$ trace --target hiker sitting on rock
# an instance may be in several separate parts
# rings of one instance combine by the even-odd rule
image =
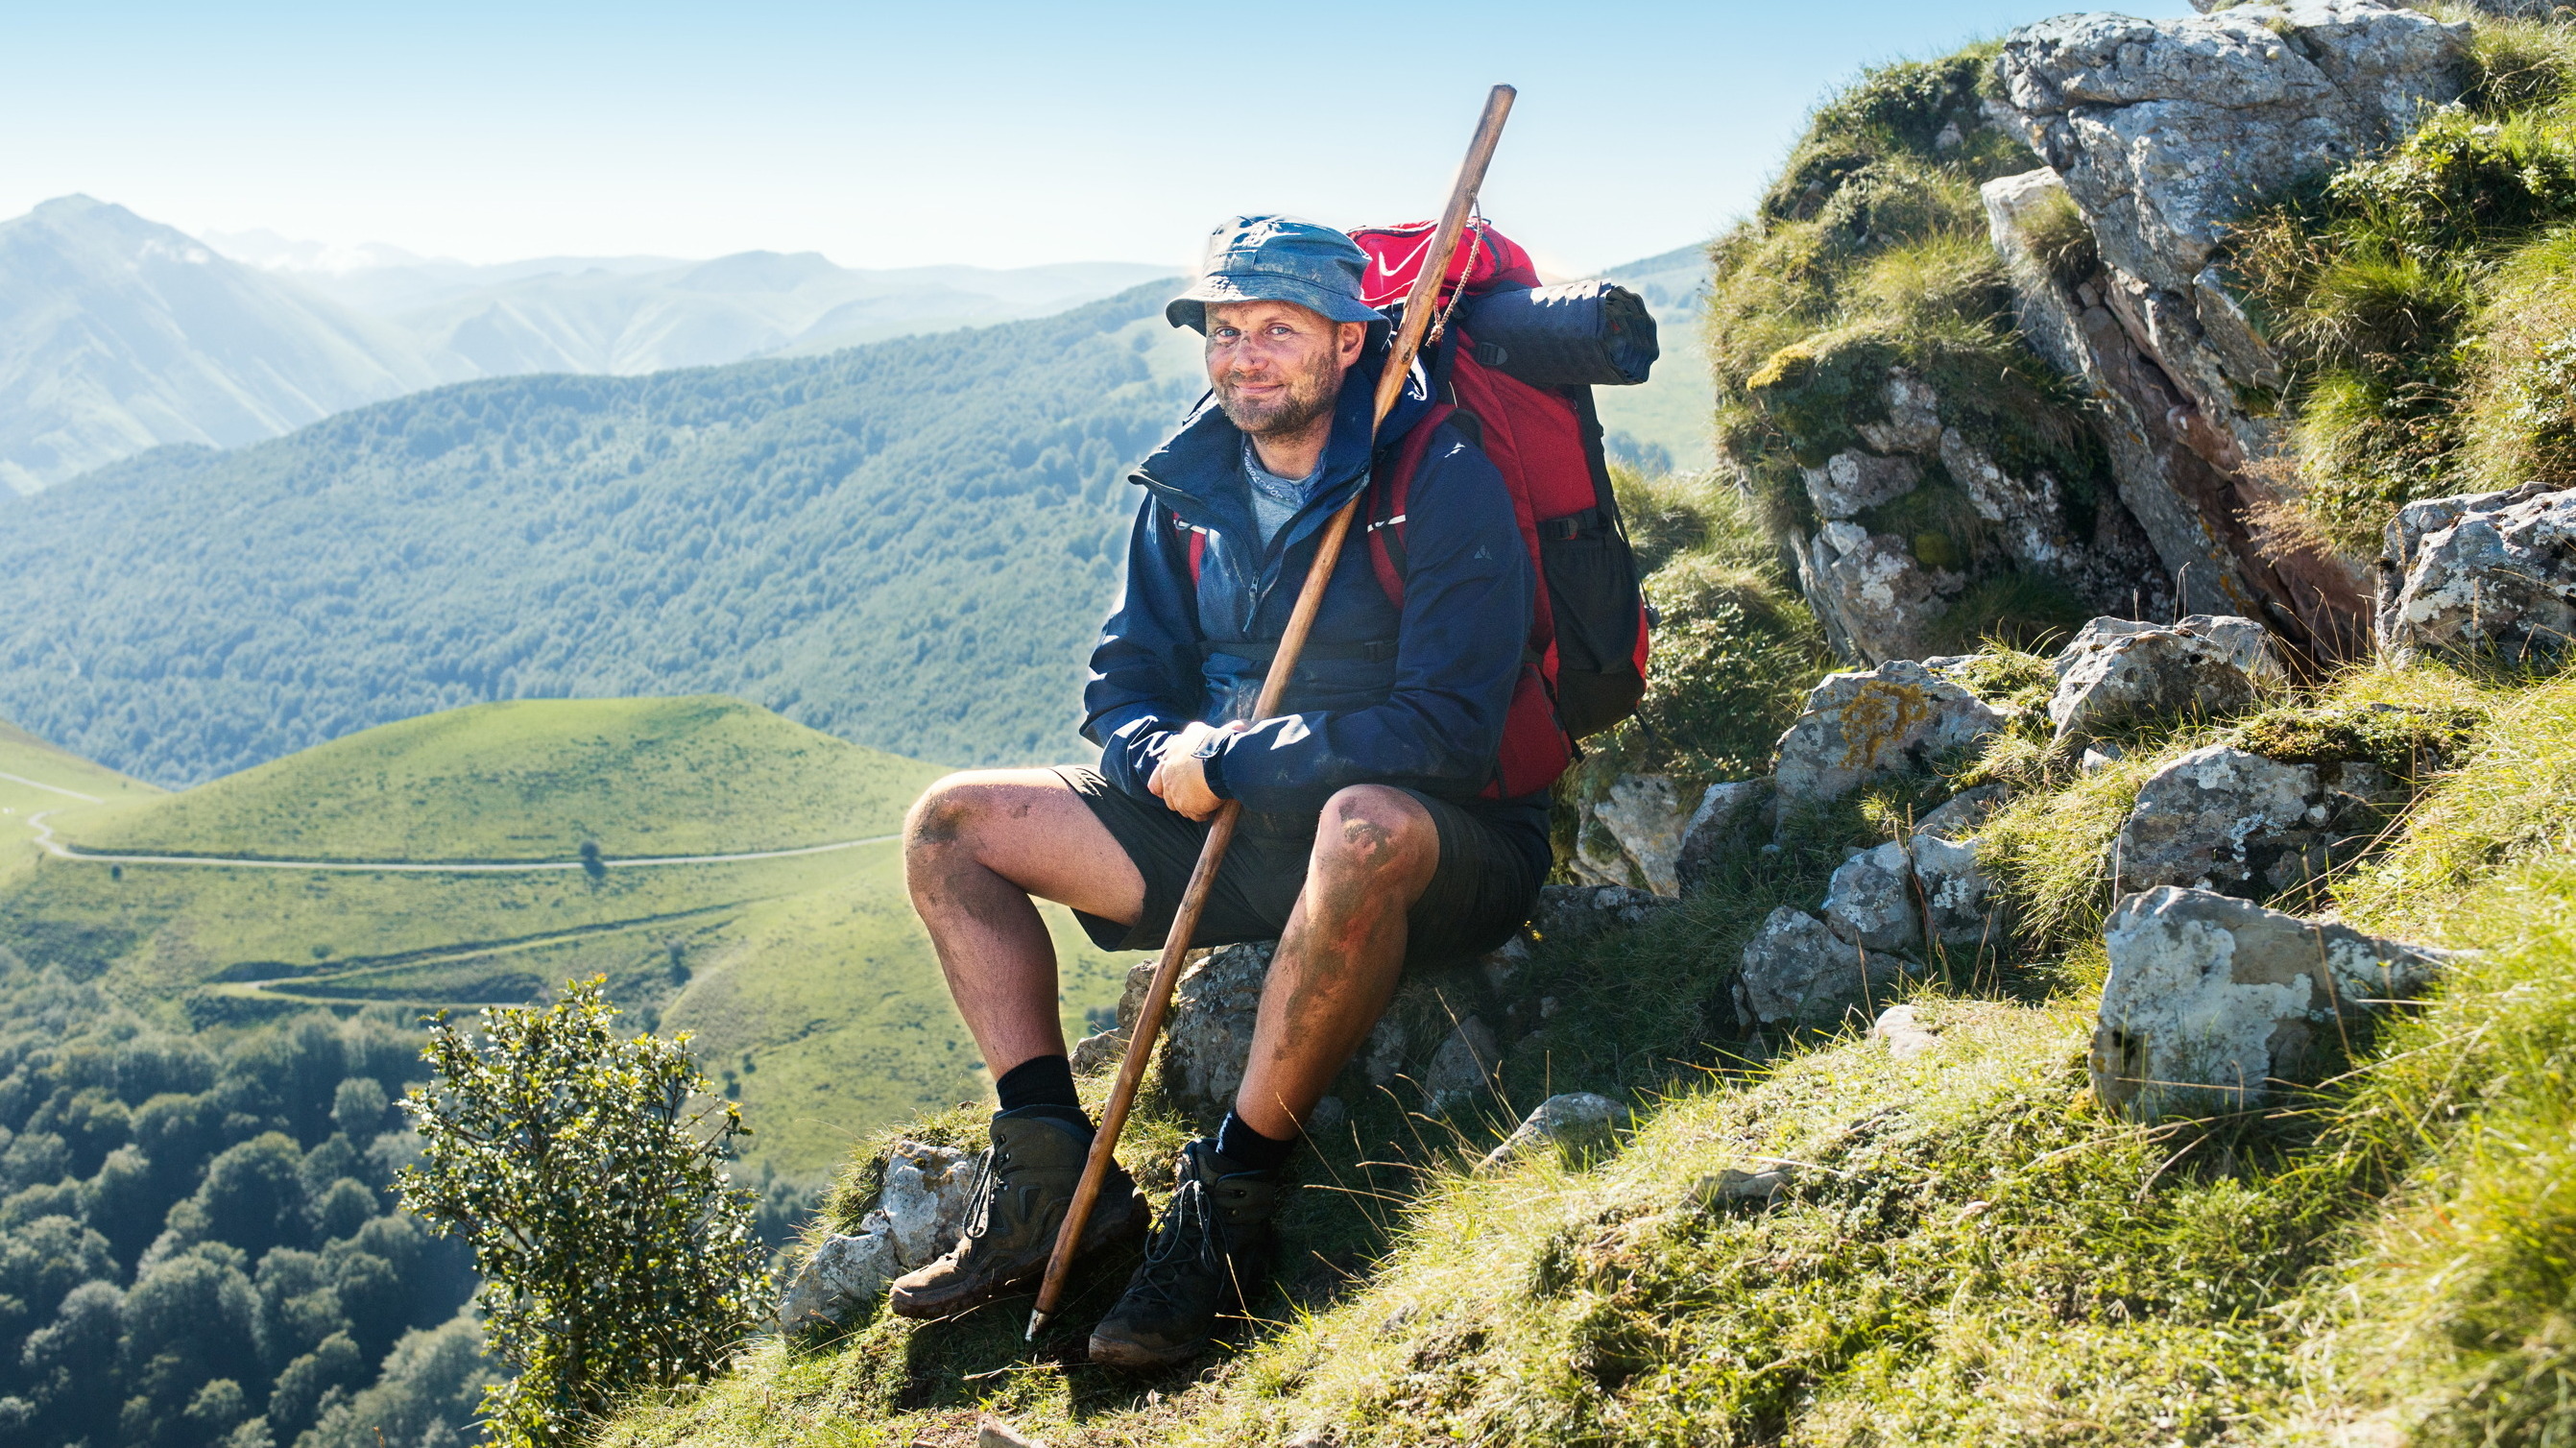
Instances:
[[[1358,538],[1341,554],[1279,716],[1247,719],[1325,524],[1371,473],[1371,393],[1387,348],[1387,319],[1360,301],[1366,254],[1341,232],[1281,217],[1252,217],[1217,231],[1200,280],[1166,309],[1170,323],[1203,331],[1211,395],[1134,475],[1145,491],[1128,546],[1125,592],[1092,656],[1084,732],[1104,749],[1100,768],[989,770],[948,775],[917,802],[906,825],[907,882],[963,1017],[995,1077],[1000,1106],[965,1234],[950,1255],[894,1284],[893,1310],[913,1318],[954,1314],[1035,1282],[1075,1189],[1094,1130],[1078,1100],[1059,1023],[1056,959],[1033,896],[1069,905],[1103,949],[1159,948],[1220,802],[1238,799],[1246,810],[1192,943],[1278,939],[1240,1092],[1215,1137],[1184,1148],[1176,1192],[1122,1298],[1089,1340],[1093,1361],[1144,1368],[1184,1360],[1205,1348],[1219,1313],[1259,1290],[1287,1164],[1304,1120],[1391,1000],[1404,965],[1455,961],[1499,947],[1527,917],[1551,862],[1546,794],[1480,799],[1493,781],[1533,610],[1534,570],[1502,478],[1461,428],[1438,422],[1408,492],[1400,608]],[[1113,1167],[1080,1246],[1089,1253],[1142,1233],[1146,1208],[1126,1173]],[[1420,372],[1375,439],[1384,461],[1433,410]]]

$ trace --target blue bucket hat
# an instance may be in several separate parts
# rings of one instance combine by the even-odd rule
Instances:
[[[1207,304],[1266,300],[1295,302],[1335,322],[1384,323],[1385,315],[1361,302],[1361,291],[1368,255],[1344,233],[1313,223],[1285,216],[1239,216],[1210,234],[1200,279],[1165,308],[1169,324],[1205,332]]]

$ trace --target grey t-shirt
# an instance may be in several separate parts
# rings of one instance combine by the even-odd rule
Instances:
[[[1291,479],[1269,472],[1261,463],[1251,438],[1244,440],[1243,461],[1254,516],[1265,550],[1278,532],[1304,503],[1308,490],[1320,477],[1322,466],[1320,460],[1315,470],[1302,479]]]

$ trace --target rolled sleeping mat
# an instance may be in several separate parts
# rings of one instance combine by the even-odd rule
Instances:
[[[1659,354],[1655,321],[1640,296],[1614,283],[1597,279],[1551,286],[1497,291],[1471,301],[1461,315],[1465,332],[1475,345],[1477,361],[1535,386],[1631,385],[1645,382]]]

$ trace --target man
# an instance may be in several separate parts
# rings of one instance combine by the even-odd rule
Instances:
[[[894,1284],[893,1310],[913,1317],[948,1316],[1028,1284],[1041,1273],[1094,1130],[1077,1099],[1058,1022],[1056,960],[1032,897],[1068,904],[1104,949],[1159,948],[1220,802],[1238,799],[1246,811],[1193,943],[1278,938],[1241,1090],[1216,1136],[1185,1148],[1175,1192],[1122,1299],[1090,1339],[1094,1361],[1141,1368],[1180,1361],[1204,1349],[1219,1314],[1259,1285],[1289,1156],[1308,1114],[1390,1001],[1404,964],[1461,959],[1500,945],[1526,918],[1550,863],[1545,798],[1479,799],[1491,779],[1534,603],[1533,571],[1502,478],[1458,429],[1438,432],[1409,490],[1403,606],[1389,600],[1357,529],[1341,555],[1279,715],[1248,718],[1326,521],[1369,480],[1372,395],[1386,352],[1386,319],[1359,300],[1366,255],[1342,233],[1283,217],[1247,217],[1215,232],[1202,278],[1166,309],[1170,322],[1203,332],[1211,394],[1133,477],[1146,491],[1130,539],[1124,595],[1092,657],[1084,733],[1104,748],[1100,769],[968,771],[938,782],[906,822],[907,880],[958,1007],[996,1079],[1000,1105],[965,1236],[950,1255]],[[1090,1252],[1143,1231],[1145,1210],[1125,1172],[1113,1170],[1080,1246]],[[1383,460],[1432,407],[1419,375],[1375,439]]]

